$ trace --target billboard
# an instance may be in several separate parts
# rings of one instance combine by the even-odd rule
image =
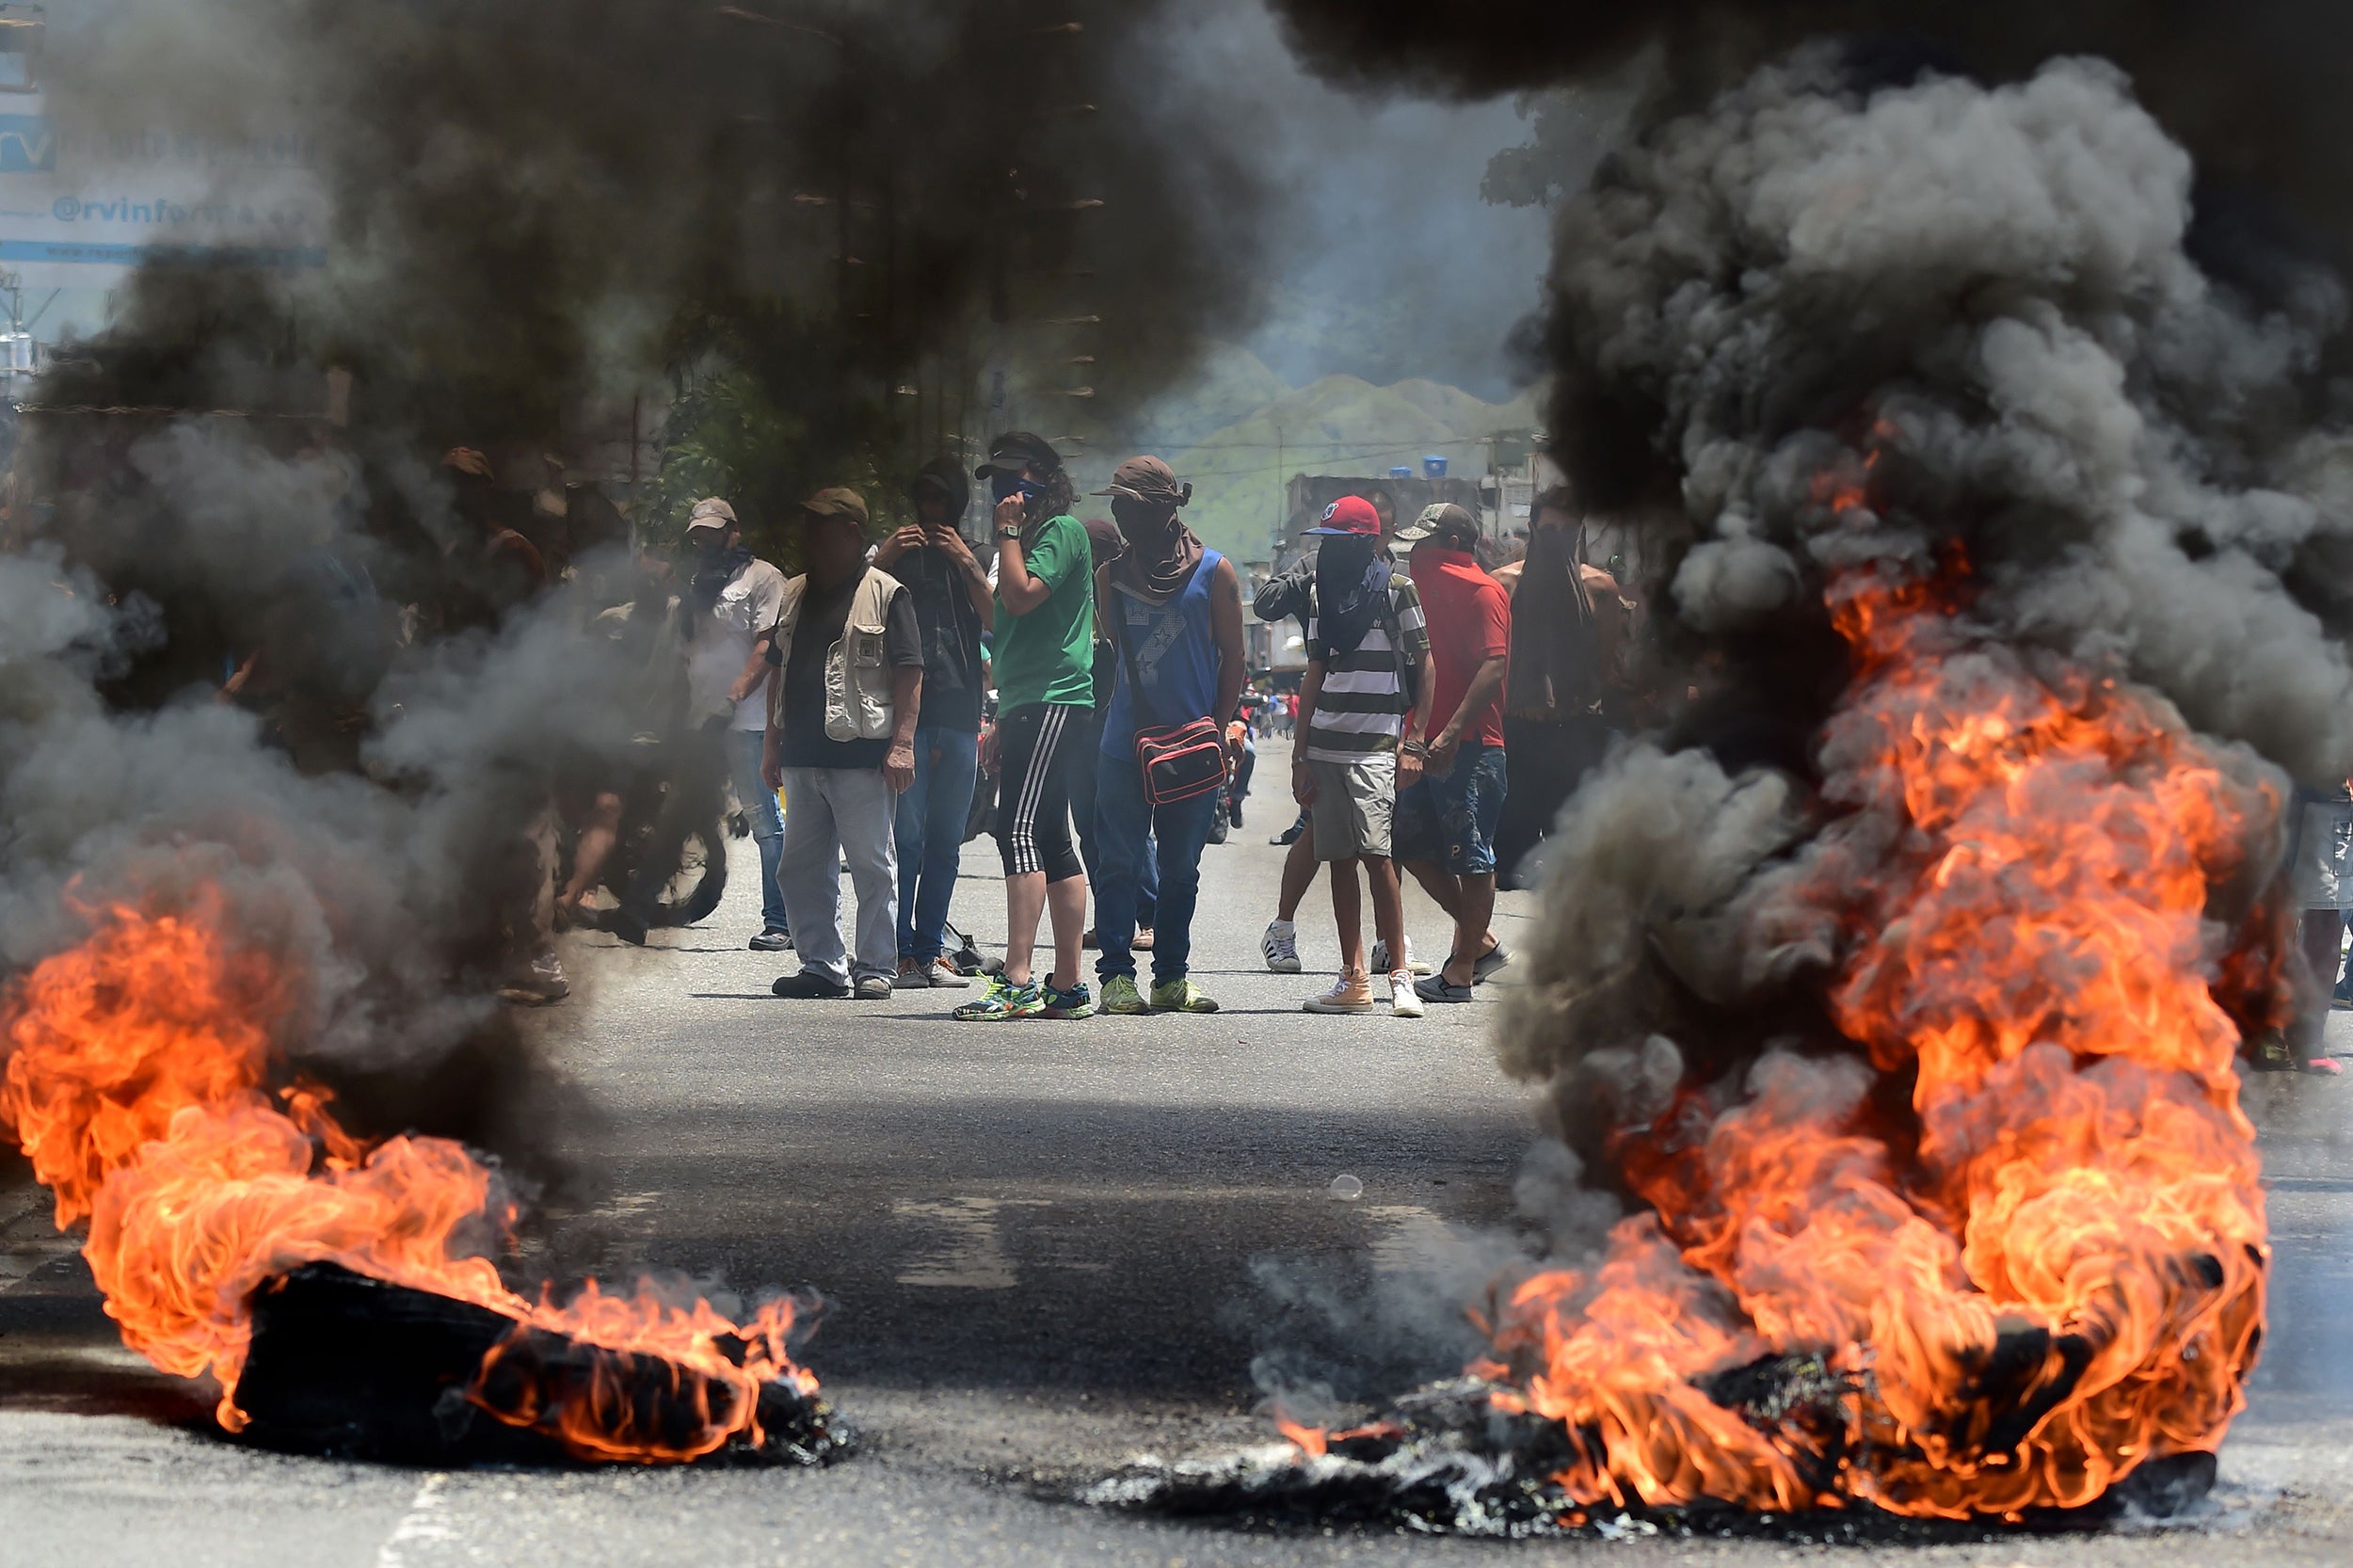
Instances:
[[[137,110],[111,104],[104,113],[50,100],[40,73],[45,18],[40,8],[0,5],[0,268],[27,289],[111,289],[145,261],[158,257],[241,265],[308,267],[324,264],[328,206],[316,176],[315,138],[298,128],[244,136],[200,134],[137,122]]]

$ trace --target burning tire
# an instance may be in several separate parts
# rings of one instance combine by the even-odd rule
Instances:
[[[247,1441],[283,1450],[408,1465],[563,1464],[599,1456],[581,1441],[581,1413],[593,1411],[605,1430],[631,1432],[642,1448],[669,1456],[753,1464],[817,1464],[841,1456],[848,1439],[826,1402],[783,1380],[761,1381],[754,1391],[657,1354],[609,1352],[455,1298],[389,1283],[330,1263],[315,1263],[273,1277],[254,1295],[252,1346],[238,1387]]]
[[[691,830],[680,849],[679,868],[646,910],[647,924],[656,927],[690,926],[712,914],[724,896],[728,876],[724,829],[718,822]],[[628,882],[628,874],[617,866],[605,882],[617,898]]]

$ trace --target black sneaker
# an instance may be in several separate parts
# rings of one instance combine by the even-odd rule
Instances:
[[[1305,830],[1305,819],[1302,817],[1281,832],[1272,837],[1269,841],[1273,845],[1288,846],[1296,841]]]
[[[750,951],[762,952],[784,952],[792,950],[792,941],[788,932],[771,928],[762,931],[748,940],[747,947]]]
[[[772,984],[772,991],[776,997],[799,1000],[839,1000],[852,995],[848,985],[836,983],[814,971],[805,969],[795,974],[780,977]]]

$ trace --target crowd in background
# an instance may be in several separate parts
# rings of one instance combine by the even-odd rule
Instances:
[[[1182,521],[1192,490],[1156,456],[1129,458],[1098,494],[1112,516],[1080,520],[1077,494],[1051,444],[1017,430],[999,436],[971,477],[985,485],[989,538],[977,552],[965,530],[971,486],[952,462],[927,464],[904,500],[906,522],[878,528],[859,490],[820,489],[798,509],[800,575],[789,578],[750,552],[729,503],[708,497],[689,516],[686,584],[664,612],[680,627],[692,746],[708,753],[699,776],[728,780],[759,848],[762,917],[752,949],[798,953],[775,992],[799,1000],[885,997],[899,989],[982,987],[953,1009],[967,1021],[1216,1009],[1189,966],[1202,851],[1241,825],[1262,737],[1289,738],[1297,819],[1274,840],[1289,845],[1276,913],[1260,944],[1270,969],[1299,972],[1296,912],[1321,867],[1328,867],[1341,973],[1307,1011],[1418,1016],[1427,1002],[1461,1003],[1510,959],[1490,927],[1495,900],[1632,705],[1626,675],[1633,608],[1610,574],[1586,563],[1562,494],[1543,497],[1525,537],[1499,547],[1462,507],[1444,504],[1392,530],[1365,498],[1343,496],[1309,532],[1315,551],[1256,590],[1252,614],[1299,623],[1307,664],[1297,691],[1277,691],[1247,669],[1241,573]],[[1008,922],[1003,958],[988,968],[951,920],[963,842],[984,828],[997,840]],[[575,920],[612,841],[613,796],[592,808],[556,909]],[[1401,875],[1421,885],[1453,922],[1444,961],[1418,962],[1402,929]],[[604,923],[642,941],[654,889],[630,882]],[[1513,599],[1522,590],[1571,611],[1513,620]],[[856,903],[846,941],[839,879],[846,868]],[[667,871],[673,830],[646,865]]]

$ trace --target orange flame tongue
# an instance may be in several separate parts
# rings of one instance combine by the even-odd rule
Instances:
[[[266,1278],[308,1261],[329,1260],[393,1283],[459,1298],[517,1319],[518,1330],[493,1360],[538,1328],[608,1350],[615,1369],[652,1357],[695,1375],[676,1380],[694,1404],[687,1419],[653,1423],[611,1392],[631,1382],[615,1370],[564,1410],[484,1406],[515,1425],[544,1425],[584,1458],[656,1461],[696,1458],[743,1432],[757,1443],[759,1385],[780,1379],[809,1394],[817,1384],[785,1352],[793,1309],[779,1301],[741,1327],[700,1301],[681,1310],[647,1287],[625,1298],[588,1288],[567,1307],[516,1296],[465,1239],[488,1240],[512,1222],[511,1208],[494,1199],[490,1171],[460,1144],[439,1137],[394,1137],[365,1150],[328,1115],[326,1091],[298,1084],[274,1101],[263,1089],[271,1036],[292,1006],[280,970],[260,955],[234,952],[219,934],[219,910],[204,904],[179,916],[110,908],[83,945],[41,962],[0,999],[0,1036],[8,1043],[0,1114],[55,1196],[59,1227],[89,1220],[85,1256],[127,1344],[175,1375],[212,1374],[222,1386],[217,1417],[231,1431],[245,1425],[234,1396],[251,1336],[248,1299]]]
[[[2214,1448],[2241,1404],[2262,1320],[2266,1234],[2253,1132],[2236,1102],[2236,1028],[2212,997],[2208,896],[2280,808],[2271,791],[2234,780],[2170,712],[2128,690],[2077,675],[2038,680],[2009,651],[1970,644],[1930,590],[1856,576],[1833,585],[1832,610],[1857,660],[1857,679],[1825,736],[1829,797],[1852,812],[1821,835],[1793,905],[1833,918],[1846,936],[1831,1014],[1881,1076],[1912,1075],[1905,1128],[1859,1058],[1768,1057],[1739,1108],[1707,1124],[1680,1110],[1625,1143],[1625,1170],[1655,1211],[1622,1222],[1595,1278],[1549,1272],[1523,1285],[1497,1327],[1498,1403],[1563,1420],[1587,1458],[1556,1478],[1575,1501],[1679,1504],[1708,1497],[1774,1511],[1860,1498],[1901,1513],[1954,1517],[2088,1504],[2146,1459]],[[1817,1357],[1842,1391],[1816,1397],[1801,1416],[1726,1410],[1699,1383],[1775,1354]]]

